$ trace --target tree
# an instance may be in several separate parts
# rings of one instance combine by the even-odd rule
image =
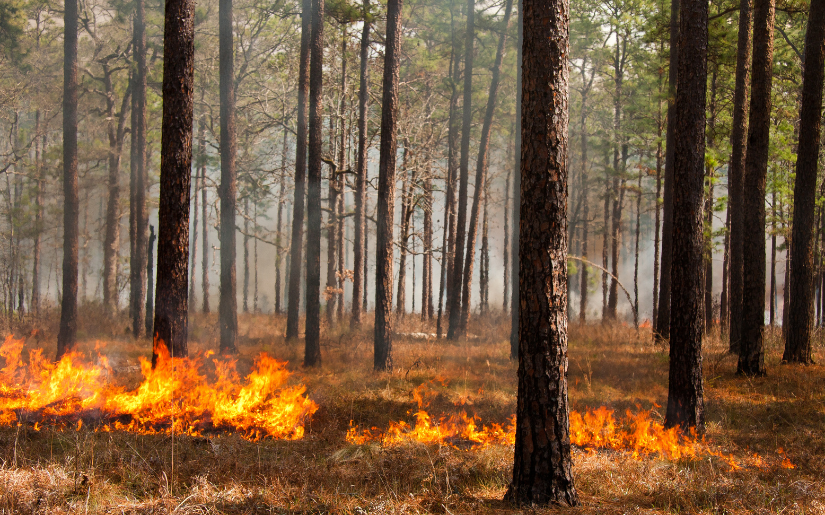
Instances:
[[[312,5],[311,0],[302,0],[302,17],[301,40],[299,63],[298,90],[297,125],[294,188],[293,215],[291,237],[287,316],[286,339],[293,339],[298,338],[298,329],[300,309],[300,292],[302,263],[304,212],[304,199],[306,182],[307,128],[307,103],[309,91],[309,78],[310,56],[309,50],[311,34],[311,19]]]
[[[669,427],[695,428],[700,434],[704,429],[704,413],[702,375],[703,293],[704,240],[703,221],[703,206],[705,151],[705,116],[707,76],[708,18],[708,0],[681,0],[681,10],[679,34],[679,55],[674,116],[673,219],[670,330],[670,355],[668,400],[665,425]]]
[[[66,0],[64,8],[64,69],[63,102],[63,175],[64,205],[63,228],[64,232],[63,245],[63,282],[60,325],[57,344],[57,360],[73,349],[76,343],[77,320],[79,221],[78,164],[77,125],[78,79],[77,73],[78,23],[78,7],[77,0]]]
[[[524,0],[519,0],[518,9],[518,34],[516,67],[517,65],[516,93],[515,152],[513,195],[513,211],[511,253],[512,279],[511,296],[512,294],[511,307],[510,359],[517,359],[519,355],[519,300],[520,296],[519,283],[520,221],[521,186],[522,108],[523,48],[524,8]]]
[[[356,157],[355,187],[354,240],[353,248],[354,252],[351,326],[355,328],[360,326],[362,309],[360,300],[365,284],[364,256],[365,252],[364,241],[366,220],[364,207],[366,188],[367,152],[367,112],[369,77],[369,49],[370,37],[369,0],[363,0],[363,25],[360,50],[360,82],[358,98],[358,139]]]
[[[519,316],[519,360],[516,435],[513,479],[504,498],[525,505],[557,503],[573,506],[578,504],[578,496],[573,483],[567,390],[567,170],[569,17],[567,0],[542,1],[523,0],[524,10],[523,81],[521,167],[522,184],[520,237]]]
[[[771,117],[771,95],[774,21],[774,0],[756,0],[754,4],[753,25],[753,44],[751,98],[744,181],[744,189],[748,194],[744,195],[743,212],[743,254],[748,256],[743,265],[743,285],[740,350],[737,372],[746,375],[765,375],[764,361],[763,332],[764,327],[766,246],[765,241],[765,200]]]
[[[382,109],[379,156],[379,175],[377,213],[376,248],[375,318],[374,335],[374,370],[384,371],[392,368],[392,341],[393,239],[395,185],[395,172],[397,140],[399,68],[401,46],[402,8],[402,0],[389,0],[387,6],[387,28],[383,76]]]
[[[320,347],[320,269],[321,237],[321,181],[322,155],[322,109],[323,61],[323,30],[324,4],[323,0],[312,0],[312,19],[310,45],[309,110],[309,157],[307,183],[307,235],[306,318],[304,367],[319,366],[321,362]]]
[[[812,346],[814,286],[814,266],[813,251],[816,186],[820,145],[823,74],[825,62],[825,2],[818,0],[811,1],[805,41],[805,61],[803,69],[802,101],[800,111],[799,143],[796,166],[796,181],[794,187],[794,209],[791,241],[790,294],[789,305],[784,309],[789,313],[783,362],[813,363]]]
[[[744,170],[747,146],[748,90],[750,70],[751,30],[751,0],[741,0],[739,16],[734,98],[731,138],[732,147],[728,179],[730,223],[730,263],[729,276],[730,286],[728,300],[730,314],[729,345],[730,352],[738,352],[741,339],[742,322],[743,262],[744,258],[743,254],[744,222],[743,216],[744,196]]]
[[[190,191],[193,127],[194,87],[194,26],[195,4],[194,0],[167,0],[165,8],[162,140],[161,146],[162,158],[160,183],[157,276],[153,337],[153,367],[157,364],[161,346],[166,346],[173,357],[185,357],[188,353],[188,331],[187,316],[188,295],[187,284],[188,274]]]

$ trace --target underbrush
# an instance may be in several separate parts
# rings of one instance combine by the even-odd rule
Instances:
[[[434,339],[435,324],[410,316],[397,323],[392,372],[372,372],[372,322],[367,319],[360,329],[322,327],[322,367],[316,370],[302,369],[303,342],[283,340],[285,319],[263,315],[241,315],[238,370],[247,371],[260,351],[289,362],[292,382],[306,384],[308,395],[321,407],[307,424],[305,438],[295,441],[249,441],[227,433],[199,437],[98,432],[86,424],[79,430],[24,426],[0,429],[0,513],[513,513],[523,511],[501,501],[511,475],[512,447],[498,444],[474,450],[460,442],[440,445],[408,442],[384,446],[378,441],[350,445],[345,437],[350,426],[384,429],[394,420],[413,424],[424,384],[428,393],[422,404],[434,418],[464,411],[485,423],[505,424],[515,411],[516,364],[509,359],[508,322],[497,314],[472,321],[470,338],[460,343]],[[574,448],[574,474],[583,505],[568,513],[825,513],[825,371],[822,366],[780,365],[782,339],[773,331],[767,339],[767,378],[743,378],[735,375],[736,362],[719,334],[706,337],[704,359],[707,444],[744,465],[739,470],[716,456],[670,460],[658,455],[635,456],[629,451]],[[668,348],[653,344],[649,331],[620,326],[572,326],[569,347],[569,395],[572,409],[583,411],[606,405],[618,415],[649,409],[651,419],[662,421],[667,397]],[[137,358],[150,352],[149,340],[133,341],[126,333],[127,321],[118,319],[83,326],[85,336],[80,351],[106,354],[128,382],[138,382]],[[190,353],[217,348],[216,315],[196,315],[190,321]],[[54,353],[56,328],[29,321],[17,328],[17,336],[27,336],[27,347]],[[815,356],[821,360],[823,347],[818,335]],[[754,466],[756,454],[765,466]]]

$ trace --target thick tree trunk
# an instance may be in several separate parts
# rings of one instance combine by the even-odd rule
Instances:
[[[505,496],[507,500],[525,506],[554,504],[577,505],[579,501],[573,482],[567,389],[567,177],[569,13],[566,0],[546,1],[524,0],[524,70],[522,114],[522,182],[520,240],[521,273],[519,280],[520,301],[518,390],[515,453],[512,481]]]
[[[463,110],[459,171],[458,212],[457,210],[455,241],[454,246],[452,281],[450,285],[450,297],[448,339],[454,340],[461,336],[461,320],[462,288],[464,269],[464,257],[466,232],[467,214],[469,152],[472,118],[472,84],[474,40],[474,10],[475,0],[468,0],[467,9],[467,25],[465,39],[465,47],[464,86],[462,112]]]
[[[748,126],[748,98],[750,78],[752,35],[752,0],[741,0],[738,29],[737,56],[731,137],[732,148],[728,180],[729,210],[731,214],[730,233],[730,267],[729,274],[730,280],[729,301],[730,320],[729,335],[729,351],[738,354],[742,333],[743,279],[744,256],[743,252],[744,230],[744,184]]]
[[[130,200],[130,311],[132,319],[132,330],[134,338],[142,335],[145,328],[145,319],[155,314],[145,312],[145,298],[149,292],[146,288],[146,262],[148,250],[148,220],[145,194],[147,181],[146,158],[146,100],[147,78],[145,20],[145,0],[136,0],[135,5],[134,30],[133,40],[135,61],[134,83],[132,96],[131,133],[133,154],[131,158],[132,163],[130,185],[133,185]]]
[[[814,273],[814,237],[812,230],[814,226],[816,183],[820,142],[823,80],[823,66],[825,62],[825,1],[812,0],[810,8],[805,44],[805,62],[803,72],[802,104],[800,111],[799,141],[796,166],[796,181],[794,187],[794,208],[791,243],[790,296],[788,306],[784,309],[789,313],[783,362],[813,363],[812,353]]]
[[[383,371],[392,369],[392,332],[393,232],[395,181],[395,159],[397,151],[396,133],[398,109],[399,64],[401,47],[402,9],[402,0],[389,0],[387,7],[387,29],[383,77],[382,114],[380,137],[378,201],[377,211],[375,309],[374,344],[374,370]]]
[[[321,228],[322,116],[323,50],[324,0],[312,0],[312,20],[310,50],[311,54],[309,86],[309,157],[307,181],[307,219],[306,320],[304,366],[310,367],[321,366],[320,342],[320,274]]]
[[[233,39],[233,0],[219,0],[219,13],[220,125],[220,144],[221,170],[220,197],[220,256],[221,266],[219,308],[220,354],[237,354],[236,340],[238,328],[236,288],[236,231],[235,218],[237,187],[236,162],[235,85]]]
[[[162,158],[160,184],[157,281],[153,330],[153,368],[157,363],[161,347],[165,346],[174,357],[184,357],[188,355],[187,290],[188,269],[189,207],[190,182],[191,178],[194,76],[194,24],[195,4],[193,0],[167,0],[165,7],[162,142]]]
[[[672,251],[673,224],[674,162],[674,152],[676,143],[674,139],[675,123],[675,100],[677,92],[677,71],[679,64],[679,50],[678,46],[679,32],[679,20],[680,0],[671,0],[670,27],[670,59],[668,81],[668,120],[666,133],[665,174],[663,204],[662,238],[659,291],[657,314],[657,325],[653,328],[656,340],[665,340],[669,338],[670,324]]]
[[[78,7],[77,0],[66,0],[64,4],[64,73],[63,96],[63,187],[64,193],[63,280],[61,306],[61,315],[57,345],[57,360],[75,347],[76,340],[78,307],[77,303],[78,285],[79,208],[77,126],[78,78],[77,74],[78,62],[77,48],[78,44]]]
[[[746,375],[765,375],[763,338],[765,301],[765,198],[770,124],[774,15],[774,0],[755,0],[753,22],[754,27],[752,64],[753,68],[749,122],[744,179],[744,191],[748,194],[744,196],[743,237],[743,254],[748,256],[743,265],[743,282],[740,353],[737,372]]]
[[[309,90],[309,82],[311,23],[311,13],[312,9],[311,0],[302,0],[302,26],[299,65],[298,90],[297,125],[293,212],[292,221],[288,291],[286,339],[296,339],[299,335],[299,323],[301,292],[301,275],[303,247],[304,201],[306,181],[307,147],[307,105]]]
[[[679,67],[676,91],[674,133],[673,192],[672,279],[670,322],[670,356],[668,401],[665,422],[666,427],[680,426],[683,430],[694,429],[700,433],[704,432],[704,414],[702,372],[702,266],[704,258],[703,217],[703,203],[705,151],[705,115],[707,80],[708,21],[708,0],[682,0],[679,36]]]
[[[466,255],[463,272],[461,307],[461,316],[457,333],[453,337],[465,337],[471,308],[472,280],[476,241],[479,223],[479,213],[481,197],[485,189],[486,172],[488,167],[490,137],[500,79],[501,66],[505,52],[506,36],[512,10],[512,0],[507,0],[495,60],[492,70],[492,74],[488,97],[479,145],[479,152],[476,166],[475,187],[466,244]],[[465,116],[464,120],[467,143],[469,146],[469,134],[472,111],[469,104],[470,98],[465,91]],[[464,71],[472,69],[472,58],[470,57]],[[470,56],[472,53],[472,37],[467,42]],[[471,16],[468,20],[468,29],[472,34]],[[465,88],[471,88],[471,81],[465,81]],[[472,11],[474,0],[470,0],[468,7]],[[461,217],[459,212],[459,236],[461,233]],[[462,144],[462,162],[464,159],[464,138]],[[453,331],[451,319],[450,331]]]
[[[360,300],[366,290],[365,285],[366,272],[365,263],[365,204],[367,157],[367,109],[369,81],[368,77],[369,65],[370,24],[369,15],[370,7],[369,0],[363,0],[363,14],[364,18],[360,50],[360,77],[359,96],[358,141],[356,158],[354,231],[353,258],[353,282],[351,326],[356,329],[361,323],[362,308]]]

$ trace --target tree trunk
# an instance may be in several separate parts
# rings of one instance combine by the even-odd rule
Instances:
[[[311,54],[309,86],[309,162],[307,180],[307,219],[306,317],[304,366],[310,367],[321,366],[320,344],[320,273],[321,227],[322,118],[323,50],[324,0],[312,0],[312,20],[310,50]]]
[[[146,276],[147,280],[146,289],[146,302],[144,308],[145,314],[145,318],[143,322],[146,335],[153,334],[155,305],[154,298],[155,289],[154,288],[154,280],[155,276],[154,269],[154,260],[153,255],[154,249],[154,245],[156,238],[154,230],[154,226],[149,225],[150,235],[147,244]]]
[[[135,0],[134,34],[133,39],[135,62],[134,82],[132,98],[131,133],[133,154],[131,158],[131,176],[130,183],[133,187],[130,193],[130,307],[133,336],[137,338],[143,334],[146,318],[155,316],[145,311],[145,298],[149,292],[146,288],[146,262],[148,250],[147,232],[148,220],[145,194],[147,181],[146,158],[146,100],[147,78],[145,20],[145,0]]]
[[[37,108],[35,116],[35,181],[36,185],[35,202],[35,225],[32,260],[32,292],[30,302],[30,308],[33,315],[39,318],[40,310],[40,269],[43,223],[43,208],[47,176],[44,164],[46,151],[46,142],[45,129],[41,138],[41,112]]]
[[[380,136],[378,200],[377,211],[375,309],[374,344],[374,370],[383,371],[392,369],[392,332],[393,228],[395,185],[395,158],[397,151],[397,142],[396,137],[398,110],[399,54],[401,50],[402,0],[389,0],[387,7],[387,27],[384,68],[383,73],[382,114]]]
[[[742,0],[740,4],[733,112],[731,132],[731,143],[732,147],[728,181],[729,204],[727,209],[731,212],[730,243],[730,267],[729,274],[730,280],[729,301],[730,320],[729,335],[729,351],[738,354],[742,335],[743,279],[744,255],[743,251],[744,231],[744,184],[748,126],[748,98],[750,78],[752,35],[752,0]]]
[[[520,238],[521,242],[519,288],[520,304],[517,414],[513,479],[504,498],[510,501],[525,506],[555,504],[574,506],[580,502],[573,482],[567,389],[567,174],[569,13],[566,0],[546,1],[524,0],[524,40],[522,124],[522,182]]]
[[[583,85],[582,92],[580,120],[581,153],[580,172],[580,182],[582,206],[582,218],[583,222],[581,239],[582,243],[581,257],[584,260],[581,265],[579,320],[580,324],[586,324],[589,281],[589,272],[586,260],[588,259],[589,219],[588,184],[588,138],[586,122],[587,116],[588,87]],[[582,78],[584,81],[584,65],[582,71]]]
[[[203,114],[198,120],[198,150],[195,168],[195,177],[193,190],[194,204],[192,212],[192,226],[190,258],[190,264],[189,307],[191,311],[195,310],[196,302],[195,298],[197,258],[198,237],[199,197],[199,188],[206,182],[201,180],[201,171],[205,169],[205,126]]]
[[[275,291],[274,306],[275,314],[282,314],[281,296],[282,288],[282,273],[283,243],[282,235],[283,229],[282,218],[285,199],[286,181],[286,173],[288,150],[288,131],[284,130],[283,139],[279,196],[277,214],[277,224],[275,270],[276,275],[275,280]]]
[[[765,375],[763,337],[765,301],[765,194],[770,124],[774,14],[774,0],[755,0],[753,23],[754,27],[753,42],[751,99],[743,191],[749,192],[744,196],[743,237],[743,254],[748,256],[743,265],[743,282],[740,353],[737,372],[746,375]]]
[[[336,269],[337,261],[336,254],[338,249],[337,232],[337,209],[339,197],[338,180],[338,171],[337,166],[330,166],[330,175],[328,181],[328,216],[326,229],[327,237],[327,261],[326,263],[327,271],[326,283],[324,295],[326,302],[325,316],[328,324],[332,326],[334,322],[335,307],[337,299],[335,292],[337,290]],[[330,129],[330,147],[334,146],[333,139],[334,132]],[[330,126],[332,122],[332,117],[330,117]]]
[[[412,182],[409,178],[408,173],[409,143],[405,139],[402,163],[401,222],[399,241],[399,266],[398,285],[396,289],[396,316],[399,320],[403,320],[406,310],[406,261],[410,224],[412,188]]]
[[[460,154],[459,173],[458,209],[456,221],[456,229],[454,246],[453,267],[450,297],[448,339],[455,340],[462,334],[461,327],[461,320],[462,288],[464,268],[464,256],[467,216],[469,150],[472,119],[472,83],[474,39],[474,0],[468,0],[467,9],[467,26],[465,38],[465,57],[463,103],[462,109],[463,113]]]
[[[665,174],[663,204],[662,238],[659,291],[657,314],[657,324],[654,328],[655,337],[657,341],[669,339],[670,323],[672,251],[673,227],[673,199],[675,178],[674,173],[674,151],[676,143],[674,139],[675,119],[674,113],[677,90],[677,71],[679,64],[679,50],[678,46],[679,32],[679,18],[680,0],[671,0],[670,27],[670,62],[668,80],[668,120],[666,133]]]
[[[704,433],[704,414],[702,372],[702,266],[704,258],[703,217],[703,206],[705,150],[705,115],[707,80],[708,20],[708,0],[682,0],[679,36],[679,67],[676,91],[674,130],[673,189],[672,278],[670,321],[670,355],[668,401],[665,422],[666,427],[680,426],[685,432],[693,428],[699,433]]]
[[[342,56],[341,85],[339,108],[340,138],[338,152],[338,171],[342,172],[337,176],[338,201],[336,207],[336,228],[337,234],[336,238],[338,245],[337,253],[336,296],[336,319],[342,322],[344,313],[345,267],[346,250],[344,239],[344,200],[345,182],[344,177],[346,149],[345,144],[347,131],[345,121],[345,103],[347,88],[346,25],[342,25]]]
[[[513,191],[513,227],[511,247],[511,259],[512,273],[510,351],[510,360],[518,359],[520,343],[519,341],[520,313],[519,301],[520,293],[519,281],[520,275],[519,269],[520,239],[521,170],[522,124],[522,80],[523,54],[524,0],[519,0],[518,8],[517,29],[518,39],[517,43],[516,76],[516,116],[515,125],[517,129],[515,133],[515,168]]]
[[[76,341],[78,307],[77,303],[78,289],[79,204],[78,181],[77,113],[78,93],[78,78],[77,74],[78,62],[77,48],[78,44],[78,7],[77,0],[66,0],[64,4],[64,72],[63,97],[63,183],[64,197],[63,280],[60,324],[57,345],[57,360],[75,347]]]
[[[771,240],[770,272],[769,291],[769,326],[773,328],[775,324],[776,298],[776,222],[776,189],[773,187],[772,196],[772,203],[771,207],[772,215],[770,232]]]
[[[504,234],[503,262],[504,284],[502,312],[506,315],[509,311],[510,291],[510,243],[510,198],[512,169],[510,165],[512,161],[512,145],[508,145],[508,149],[507,158],[504,163],[507,168],[507,173],[505,179],[505,193],[504,216],[503,230]],[[511,132],[514,132],[514,126]]]
[[[607,163],[609,162],[609,157],[605,161],[605,184],[603,221],[602,254],[602,323],[606,323],[609,317],[608,304],[608,271],[608,253],[610,213],[610,200],[611,196],[610,179]]]
[[[489,182],[486,177],[487,173],[485,170],[483,212],[482,230],[481,261],[479,285],[480,293],[480,311],[482,315],[486,315],[489,307],[489,249],[488,226],[488,210],[489,188]]]
[[[507,0],[505,7],[505,12],[498,44],[495,61],[492,70],[492,75],[479,146],[479,152],[476,166],[475,187],[470,219],[470,226],[467,233],[466,250],[466,256],[463,273],[463,286],[461,304],[461,316],[457,333],[453,337],[465,337],[471,308],[472,280],[476,241],[478,229],[479,213],[481,196],[485,189],[486,172],[488,167],[490,134],[495,110],[497,94],[499,88],[501,67],[505,50],[506,36],[512,10],[512,0]],[[470,97],[465,91],[465,116],[464,120],[466,135],[462,134],[469,146],[469,134],[472,112],[470,103]],[[470,0],[469,7],[468,28],[469,32],[473,33],[472,16],[473,4],[474,0]],[[472,69],[472,57],[468,57],[468,63],[465,67],[465,74]],[[472,56],[472,36],[466,41],[469,49],[468,55]],[[461,235],[462,221],[459,212],[459,235]],[[471,81],[465,79],[465,88],[471,88]],[[464,159],[464,138],[462,144],[462,162]],[[450,331],[453,330],[451,319]]]
[[[703,225],[708,236],[705,245],[704,270],[704,331],[709,334],[712,330],[714,322],[713,310],[713,227],[714,177],[714,172],[712,166],[708,166],[708,196],[705,200],[704,207],[704,216]]]
[[[203,234],[202,247],[202,279],[203,301],[203,313],[210,313],[209,290],[209,251],[207,198],[206,179],[206,168],[205,163],[202,166],[201,178],[202,177],[201,203],[202,213],[202,230]]]
[[[287,309],[287,318],[286,339],[296,339],[299,335],[299,323],[301,292],[301,277],[303,241],[304,207],[304,201],[306,182],[307,147],[307,103],[309,91],[309,82],[311,23],[311,13],[312,9],[311,0],[302,0],[302,26],[299,65],[298,90],[297,125],[293,212],[292,221]]]
[[[427,175],[424,181],[423,232],[423,251],[422,282],[422,320],[433,320],[434,311],[432,289],[432,273],[433,269],[432,262],[432,240],[433,236],[432,219],[433,191],[432,193],[432,174],[430,170]]]
[[[244,262],[243,285],[243,294],[242,309],[244,313],[249,313],[249,304],[248,300],[249,294],[250,270],[249,234],[249,207],[248,196],[244,197],[243,229],[244,233],[243,242],[243,258]]]
[[[805,62],[803,70],[803,84],[798,149],[796,167],[796,181],[794,187],[794,209],[791,240],[790,297],[787,308],[788,322],[783,360],[787,362],[812,363],[813,303],[814,277],[813,256],[814,250],[812,229],[814,225],[816,185],[820,141],[823,80],[823,66],[825,62],[825,4],[821,1],[811,1],[805,44]]]
[[[364,284],[366,276],[365,261],[365,203],[367,159],[367,130],[368,116],[367,109],[369,80],[368,76],[369,66],[370,22],[369,17],[370,5],[368,0],[363,1],[363,14],[364,18],[360,50],[360,72],[358,134],[358,144],[356,158],[354,232],[353,288],[352,301],[351,327],[355,328],[360,327],[361,322],[362,308],[360,299],[366,289]]]
[[[729,291],[730,243],[730,211],[729,205],[726,214],[725,232],[723,258],[722,281],[722,290],[720,300],[720,332],[723,336],[728,330]]]
[[[634,326],[638,331],[639,325],[638,313],[639,299],[638,279],[639,263],[640,226],[641,220],[642,183],[643,173],[640,168],[638,180],[636,204],[636,218],[634,256],[634,307],[633,311],[634,317]]]
[[[660,271],[661,220],[661,205],[660,201],[662,193],[662,177],[663,155],[662,134],[664,122],[662,106],[662,102],[660,99],[657,103],[658,112],[657,123],[656,177],[655,217],[654,238],[654,259],[653,282],[652,316],[651,325],[655,334],[658,322],[658,306]],[[663,88],[663,73],[660,69],[659,76],[659,91],[661,95]]]
[[[153,368],[157,363],[161,348],[165,346],[174,357],[188,356],[187,285],[188,274],[189,198],[191,176],[194,74],[194,26],[195,4],[193,0],[167,0],[165,8],[162,146],[159,211],[157,282],[153,331]]]

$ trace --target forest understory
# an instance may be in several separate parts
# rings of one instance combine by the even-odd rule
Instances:
[[[431,338],[436,329],[413,315],[398,324],[392,373],[373,373],[370,323],[358,332],[325,330],[322,368],[301,369],[302,343],[283,341],[284,319],[267,315],[242,315],[238,371],[245,374],[260,351],[289,362],[290,384],[303,384],[319,409],[306,421],[304,437],[290,441],[264,438],[254,442],[237,434],[210,433],[197,436],[103,432],[94,422],[62,429],[25,423],[0,429],[0,513],[515,513],[521,511],[502,500],[512,472],[512,444],[477,445],[458,437],[425,444],[412,438],[394,442],[363,436],[362,428],[378,432],[401,420],[414,427],[416,411],[425,409],[434,421],[464,412],[475,417],[479,427],[495,423],[505,427],[515,411],[516,362],[509,359],[507,318],[491,316],[473,321],[470,339],[456,343]],[[583,506],[562,511],[574,513],[825,513],[825,371],[822,365],[780,365],[782,348],[777,330],[767,340],[767,377],[746,379],[735,375],[736,361],[719,335],[706,336],[704,362],[707,429],[701,452],[678,458],[662,453],[588,444],[574,447],[574,474]],[[661,423],[667,398],[668,351],[652,343],[650,330],[622,326],[570,326],[569,396],[572,412],[591,413],[603,406],[613,411],[617,424],[648,410],[650,420]],[[139,383],[138,357],[150,354],[149,341],[134,341],[123,333],[127,322],[98,320],[88,312],[80,351],[90,356],[99,351],[124,372],[119,381]],[[190,338],[193,355],[217,347],[216,316],[192,315]],[[16,328],[17,337],[26,336],[25,349],[42,347],[47,355],[53,354],[55,327],[23,324]],[[823,346],[821,334],[816,338],[815,357],[821,363]]]

